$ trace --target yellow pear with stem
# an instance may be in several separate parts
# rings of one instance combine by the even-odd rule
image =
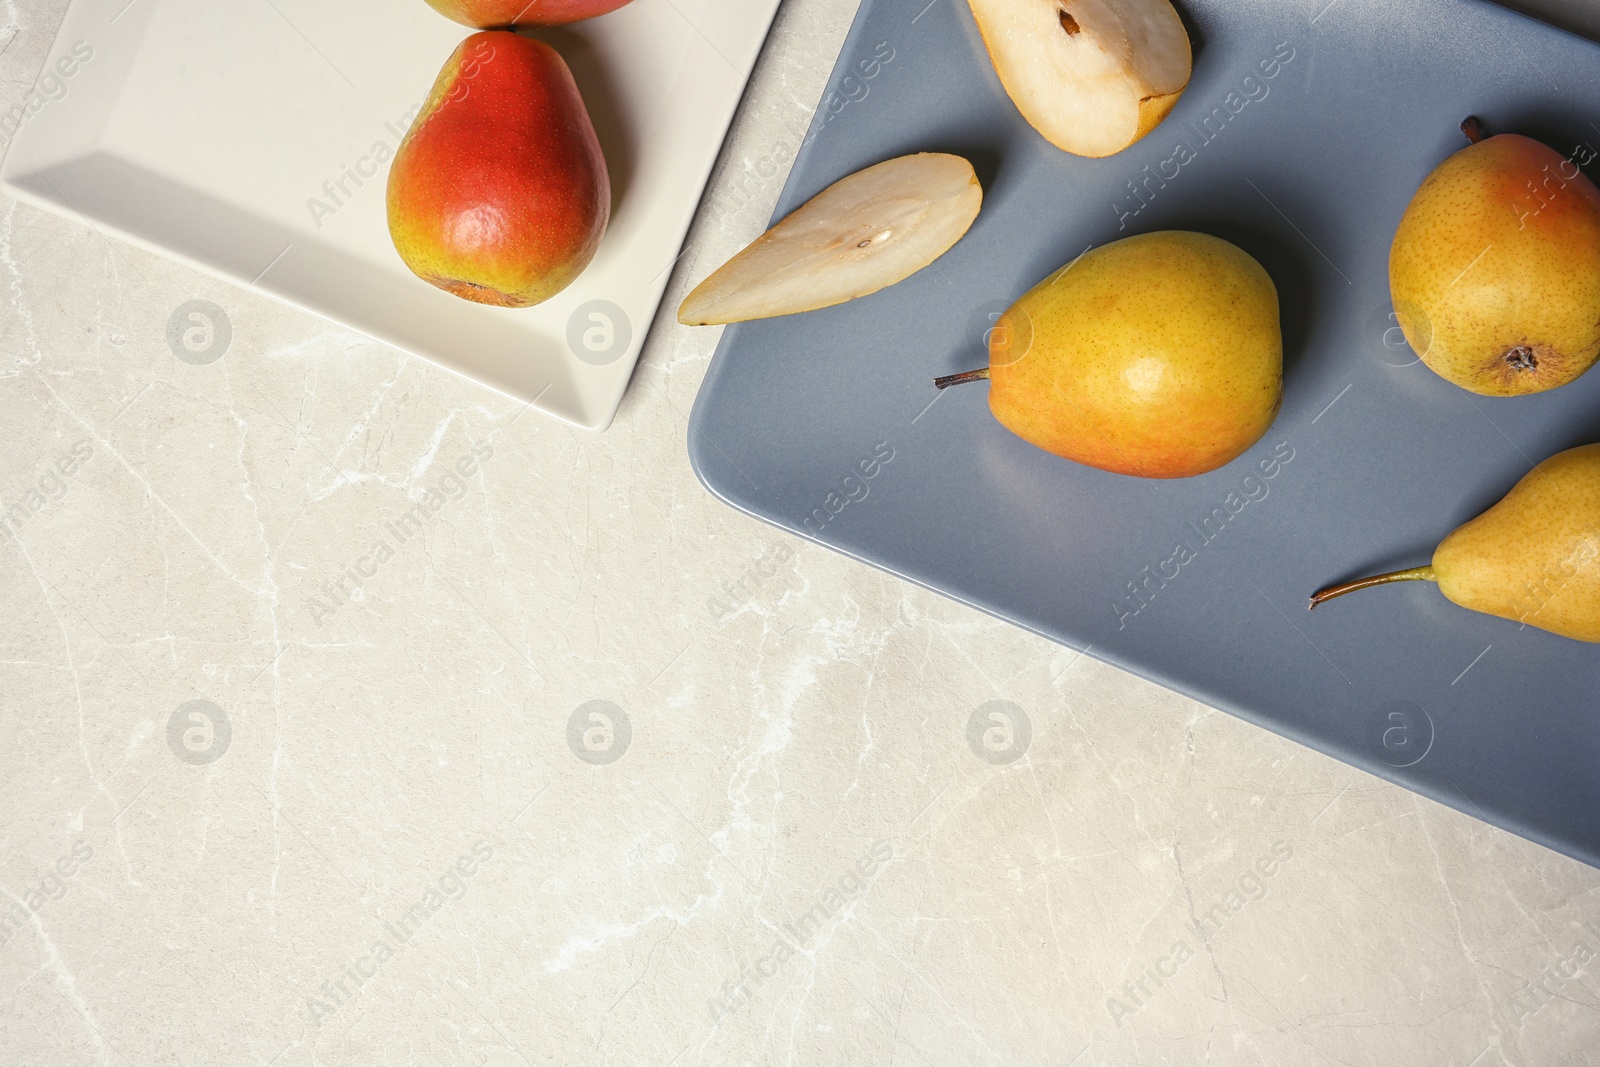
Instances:
[[[1219,238],[1195,232],[1164,231],[1132,236],[1088,251],[1035,286],[1002,315],[989,336],[988,366],[934,379],[939,389],[987,379],[991,413],[1002,425],[1031,444],[1062,457],[1114,473],[1156,479],[1193,477],[1222,467],[1250,449],[1270,428],[1282,404],[1283,347],[1277,291],[1267,271],[1245,251]]]
[[[1447,599],[1469,609],[1533,626],[1580,641],[1600,643],[1600,443],[1562,451],[1535,467],[1496,505],[1451,533],[1437,547],[1431,564],[1335,585],[1313,594],[1310,608],[1353,591],[1377,585],[1416,580],[1436,582]]]

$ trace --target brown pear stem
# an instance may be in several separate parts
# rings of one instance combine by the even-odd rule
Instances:
[[[1310,599],[1309,610],[1324,602],[1351,592],[1373,586],[1396,582],[1422,580],[1436,582],[1437,578],[1432,566],[1421,566],[1361,579],[1328,587],[1313,594]]]
[[[975,381],[989,379],[990,371],[988,367],[935,378],[934,383],[938,389],[942,389]]]
[[[1486,130],[1481,120],[1475,116],[1469,116],[1460,125],[1460,129],[1472,144],[1477,144],[1487,136]]]

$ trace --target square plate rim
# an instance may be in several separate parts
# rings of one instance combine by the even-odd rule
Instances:
[[[332,303],[320,304],[303,299],[260,278],[253,280],[233,269],[132,230],[116,221],[81,210],[64,197],[58,200],[23,183],[25,178],[105,156],[138,168],[141,164],[106,148],[98,132],[86,148],[63,159],[27,160],[30,139],[40,138],[38,131],[50,110],[47,106],[33,119],[18,126],[0,152],[0,190],[15,201],[188,268],[389,347],[490,392],[574,428],[599,433],[608,429],[620,408],[661,308],[673,274],[671,266],[639,292],[640,320],[621,369],[601,396],[586,399],[577,388],[573,406],[554,406],[538,401],[544,390],[525,397],[474,373],[446,354],[432,352],[378,323],[359,325],[346,319]],[[752,62],[726,94],[713,143],[694,166],[694,201],[686,205],[667,251],[681,254],[731,136],[738,114],[771,36],[783,0],[731,0],[739,4],[759,5],[754,36],[747,42],[752,52]],[[41,71],[64,52],[68,33],[92,12],[95,0],[70,0],[45,50]],[[544,389],[565,377],[571,381],[581,365],[572,352],[560,352],[561,373],[550,378]],[[146,47],[144,28],[121,31],[137,38],[136,49]],[[28,83],[28,91],[36,90],[41,74],[37,71]],[[252,214],[248,203],[232,202],[247,217]],[[463,39],[475,30],[460,26]]]

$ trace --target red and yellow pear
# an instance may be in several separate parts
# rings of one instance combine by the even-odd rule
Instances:
[[[1530,137],[1512,134],[1485,137],[1477,119],[1468,119],[1462,126],[1472,143],[1442,162],[1421,185],[1402,218],[1391,248],[1389,274],[1394,311],[1409,343],[1431,370],[1465,390],[1488,396],[1518,396],[1555,389],[1581,376],[1600,356],[1600,192],[1577,166],[1594,156],[1583,147],[1569,159]]]
[[[427,0],[431,6],[454,21],[480,29],[496,29],[517,26],[548,26],[565,24],[603,15],[626,5],[631,0]]]
[[[446,63],[422,109],[398,149],[389,174],[387,201],[390,234],[403,261],[423,280],[465,299],[503,307],[527,307],[546,301],[573,282],[593,258],[609,221],[611,190],[605,160],[580,93],[565,62],[551,46],[507,31],[486,31],[468,37]]]

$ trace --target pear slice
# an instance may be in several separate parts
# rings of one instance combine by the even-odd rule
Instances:
[[[1187,32],[1170,0],[968,0],[999,79],[1025,119],[1049,141],[1070,154],[1099,158],[1119,152],[1149,133],[1171,111],[1190,79],[1193,55]]]
[[[838,181],[781,221],[701,283],[681,304],[678,321],[687,325],[713,325],[786,315],[824,308],[874,293],[909,277],[948,251],[967,232],[980,211],[983,193],[970,162],[949,154],[924,153],[891,159]]]

